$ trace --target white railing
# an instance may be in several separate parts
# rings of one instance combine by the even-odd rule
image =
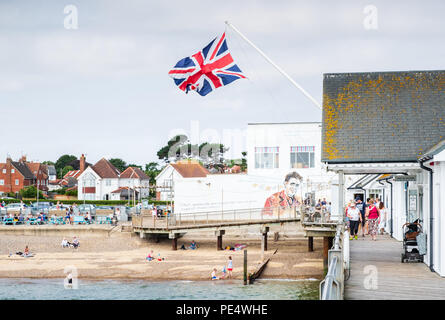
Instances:
[[[344,224],[339,222],[337,229],[332,248],[328,251],[328,271],[324,280],[320,282],[320,288],[319,292],[321,300],[343,300],[344,294],[345,271],[349,270],[349,233],[344,228]]]
[[[168,217],[168,225],[177,225],[188,224],[186,225],[195,224],[208,224],[221,223],[236,222],[259,221],[257,220],[265,221],[295,219],[299,219],[301,215],[300,213],[300,209],[295,207],[291,208],[273,207],[268,208],[260,208],[242,209],[217,211],[186,213],[176,213]]]

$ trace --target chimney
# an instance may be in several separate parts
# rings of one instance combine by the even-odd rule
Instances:
[[[27,160],[26,155],[24,155],[20,158],[20,162],[25,163]]]
[[[7,192],[12,192],[12,185],[11,180],[12,182],[11,171],[12,167],[13,169],[12,160],[11,158],[8,154],[6,161],[6,174],[4,184],[4,191]]]
[[[80,158],[79,167],[80,173],[84,172],[85,169],[86,159],[83,153],[82,156]]]

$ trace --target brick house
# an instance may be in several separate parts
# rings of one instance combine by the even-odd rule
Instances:
[[[16,193],[25,187],[36,184],[36,178],[26,163],[27,162],[22,161],[14,162],[9,156],[6,160],[6,163],[0,163],[0,194],[11,193]]]

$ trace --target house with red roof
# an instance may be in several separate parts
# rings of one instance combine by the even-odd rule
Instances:
[[[149,178],[140,168],[130,167],[125,170],[121,173],[111,162],[103,158],[95,164],[86,168],[81,174],[77,176],[78,186],[78,200],[126,200],[135,198],[140,199],[148,197],[149,193]]]
[[[8,193],[16,193],[28,186],[35,185],[42,191],[45,193],[48,191],[48,170],[47,166],[41,163],[33,162],[27,162],[26,156],[22,156],[19,161],[13,161],[9,156],[5,163],[0,163],[0,195]]]
[[[205,178],[210,172],[197,161],[189,159],[187,160],[182,160],[175,163],[170,163],[160,172],[156,178],[156,200],[171,201],[174,197],[174,185],[175,181],[184,179],[197,178]]]

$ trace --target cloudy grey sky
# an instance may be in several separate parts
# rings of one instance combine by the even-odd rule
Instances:
[[[224,21],[229,20],[321,103],[323,73],[340,72],[445,69],[445,21],[443,17],[444,1],[223,1],[149,1],[143,0],[103,1],[18,1],[0,0],[0,162],[9,154],[15,159],[26,153],[31,160],[56,160],[62,154],[87,154],[87,161],[94,163],[102,157],[119,157],[128,162],[142,164],[157,160],[156,151],[165,144],[170,134],[181,131],[190,133],[192,125],[203,140],[213,131],[216,140],[227,132],[246,129],[247,123],[260,122],[321,121],[321,111],[237,35],[227,28],[228,44],[234,58],[250,80],[239,80],[204,97],[192,92],[186,95],[175,86],[167,73],[177,61],[198,51],[226,29]],[[66,30],[64,6],[74,4],[78,11],[78,30]],[[367,4],[377,7],[378,29],[366,29],[363,23],[368,14],[363,12]],[[235,145],[243,137],[234,137]],[[241,146],[231,148],[239,153]]]

